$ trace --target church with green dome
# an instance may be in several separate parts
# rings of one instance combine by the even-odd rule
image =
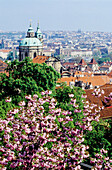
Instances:
[[[32,59],[39,55],[42,55],[43,43],[43,36],[39,27],[39,22],[38,24],[36,32],[34,34],[34,31],[31,25],[31,22],[30,25],[28,29],[26,38],[25,38],[22,40],[21,41],[19,45],[19,61],[21,61],[26,57],[30,57]]]

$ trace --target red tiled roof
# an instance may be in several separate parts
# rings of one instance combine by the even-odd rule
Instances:
[[[92,85],[95,86],[101,86],[107,84],[105,83],[110,83],[110,80],[108,76],[92,76],[94,77],[90,76],[87,76],[83,77],[77,77],[79,78],[75,77],[68,77],[59,79],[58,82],[65,82],[66,80],[68,86],[70,81],[71,83],[72,79],[75,83],[75,80],[79,79],[77,80],[82,81],[85,83],[88,83],[86,82],[90,83],[90,81]]]
[[[97,98],[94,96],[92,94],[94,90],[85,90],[85,91],[87,95],[87,100],[91,103],[98,104],[96,105],[103,106],[102,99],[104,102],[104,96],[108,96],[112,91],[112,85],[108,84],[105,85],[100,87],[101,91],[103,88],[104,92],[104,95],[100,96],[102,97]],[[112,118],[112,107],[104,107],[103,111],[102,109],[100,113],[100,118],[107,119],[108,118]],[[110,101],[110,105],[112,106],[112,101]]]
[[[93,73],[84,72],[84,76],[86,76],[91,77]]]
[[[62,73],[60,74],[62,75],[66,73],[70,75],[73,74],[67,71],[65,71]]]
[[[87,65],[85,61],[83,60],[85,59],[81,59],[81,60],[78,65]]]
[[[40,63],[38,64],[46,63],[44,62],[50,58],[51,57],[47,56],[37,56],[33,59],[33,63]]]
[[[67,62],[65,63],[62,64],[62,65],[67,68],[70,68],[68,67],[73,68],[75,67],[75,63],[71,63]]]
[[[112,70],[108,75],[111,79],[112,77]]]
[[[111,66],[105,65],[104,65],[99,68],[109,68]]]
[[[74,66],[75,63],[71,63],[67,62],[62,64],[64,65],[63,66],[67,65],[72,66]]]
[[[74,72],[75,77],[76,76],[79,75],[83,75],[87,73],[83,72],[77,70],[77,71]],[[89,74],[89,73],[88,72],[88,74]]]
[[[92,71],[92,69],[88,66],[87,65],[86,71]]]
[[[0,53],[1,52],[7,53],[11,51],[12,50],[0,49]]]
[[[96,59],[92,58],[90,63],[88,64],[99,64],[94,60]]]
[[[5,69],[7,68],[7,64],[1,60],[0,61],[0,73],[6,73]]]
[[[106,61],[108,62],[103,62],[104,65],[111,65],[112,63],[111,61]]]

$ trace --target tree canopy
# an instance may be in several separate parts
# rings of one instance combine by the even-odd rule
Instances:
[[[9,168],[37,167],[43,167],[50,168],[49,161],[53,168],[58,167],[65,168],[76,167],[80,168],[80,163],[83,161],[89,161],[88,156],[88,150],[91,156],[96,158],[91,160],[92,165],[97,167],[106,167],[106,158],[104,153],[112,159],[112,148],[111,143],[112,133],[112,121],[108,121],[106,125],[104,121],[99,121],[99,114],[100,110],[93,112],[92,108],[96,107],[94,104],[90,105],[89,102],[86,102],[84,92],[81,88],[75,87],[71,88],[63,84],[62,83],[61,88],[56,89],[56,80],[61,76],[51,67],[49,67],[45,64],[34,64],[29,58],[25,58],[22,62],[14,61],[8,64],[7,70],[9,73],[9,77],[5,74],[0,74],[0,113],[2,113],[0,116],[3,119],[0,119],[0,132],[1,130],[0,139],[1,139],[0,144],[2,147],[0,151],[0,156],[2,156],[2,161],[0,162],[0,166]],[[6,103],[5,100],[9,96],[8,101],[12,98],[11,103]],[[38,160],[39,153],[44,156],[39,158],[39,162],[34,162]],[[49,157],[49,159],[47,154],[45,158],[46,150]],[[109,151],[107,155],[105,150]],[[14,106],[19,103],[18,107]],[[51,91],[48,90],[53,90],[53,94]],[[40,140],[40,143],[36,142]],[[42,153],[40,152],[42,147]],[[10,150],[10,153],[6,151]],[[32,158],[32,152],[34,157]],[[11,110],[8,112],[9,108]],[[55,148],[57,150],[55,153]]]
[[[8,76],[5,74],[1,74],[0,77],[1,81],[0,82],[0,100],[8,96],[12,97],[12,101],[15,103],[18,103],[21,99],[22,101],[23,97],[27,94],[31,94],[32,95],[35,93],[46,90],[51,90],[55,89],[56,84],[56,80],[60,77],[59,73],[54,70],[51,66],[47,66],[44,62],[44,64],[37,64],[39,63],[34,64],[29,58],[25,58],[24,60],[20,62],[16,60],[12,62],[8,63],[7,72],[9,72],[9,76]]]

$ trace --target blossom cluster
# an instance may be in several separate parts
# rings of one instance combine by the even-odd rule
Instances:
[[[112,159],[111,161],[107,155],[106,157],[107,152],[108,151],[102,148],[100,151],[100,153],[97,153],[95,156],[95,158],[91,158],[90,163],[94,164],[94,170],[96,168],[98,170],[102,169],[107,170],[112,170],[112,165],[111,167]]]
[[[3,132],[1,139],[3,142],[2,148],[1,146],[0,151],[2,154],[0,157],[0,165],[1,169],[5,170],[8,166],[14,169],[18,167],[23,170],[26,169],[31,170],[40,168],[45,169],[59,169],[59,170],[67,168],[68,169],[72,169],[76,170],[81,169],[80,163],[85,159],[89,157],[88,148],[90,147],[83,145],[84,139],[84,131],[92,130],[91,122],[99,119],[99,112],[91,112],[95,105],[90,106],[88,102],[85,103],[83,113],[84,115],[82,121],[78,121],[74,123],[74,115],[77,111],[80,115],[81,110],[79,109],[73,94],[70,94],[71,100],[70,104],[74,106],[74,114],[68,110],[66,111],[56,107],[57,105],[55,98],[50,97],[51,91],[46,91],[41,93],[43,98],[38,98],[37,94],[32,97],[30,95],[25,97],[29,102],[21,101],[19,104],[20,108],[18,109],[15,108],[7,113],[7,118],[4,120],[0,119],[0,132]]]
[[[104,94],[104,90],[102,90],[99,88],[97,89],[95,89],[92,95],[94,95],[96,97],[101,97],[102,94]]]
[[[112,92],[108,95],[110,96],[104,96],[105,100],[104,98],[105,103],[108,103],[111,99],[112,101]]]

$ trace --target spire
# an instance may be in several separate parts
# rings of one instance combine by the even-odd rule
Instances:
[[[80,60],[79,65],[87,65],[85,61],[83,60],[85,59],[81,59],[81,62]]]
[[[37,29],[35,33],[35,37],[40,40],[41,44],[43,42],[43,38],[42,33],[39,27],[39,21],[38,19]]]
[[[30,27],[32,27],[32,23],[31,25],[32,20],[30,18]]]
[[[32,26],[31,21],[30,19],[30,23],[27,33],[27,37],[34,37],[34,32]]]
[[[37,28],[39,28],[39,19],[38,22]]]
[[[94,58],[92,58],[90,63],[88,64],[98,64]]]

